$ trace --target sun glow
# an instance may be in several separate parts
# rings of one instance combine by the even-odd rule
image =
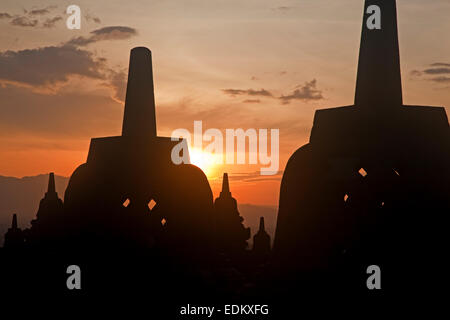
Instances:
[[[190,148],[189,152],[190,156],[190,163],[198,167],[209,177],[213,176],[214,171],[217,167],[222,161],[221,156],[213,153],[207,152],[197,148]]]

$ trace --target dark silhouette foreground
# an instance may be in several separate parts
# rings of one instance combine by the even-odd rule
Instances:
[[[312,288],[320,292],[326,290],[370,293],[366,286],[366,268],[371,265],[377,265],[381,268],[384,293],[399,294],[419,294],[423,288],[437,288],[443,276],[442,264],[448,241],[448,234],[444,229],[444,219],[449,211],[449,173],[450,153],[448,121],[444,107],[403,106],[397,26],[396,1],[392,0],[379,1],[367,0],[364,7],[365,13],[370,5],[378,5],[381,10],[381,29],[367,29],[366,21],[370,14],[365,14],[363,25],[354,105],[316,111],[310,141],[295,152],[288,162],[282,181],[277,225],[274,243],[274,264],[284,275],[280,280],[297,287]],[[286,291],[292,290],[292,286],[287,286]]]
[[[309,143],[296,151],[289,160],[282,181],[273,257],[270,253],[270,239],[261,220],[252,251],[246,250],[251,231],[244,226],[229,188],[228,175],[224,175],[222,192],[214,203],[209,183],[201,170],[190,164],[174,165],[170,158],[173,147],[180,142],[156,135],[156,128],[151,55],[147,48],[134,48],[131,52],[122,136],[92,139],[87,162],[78,167],[72,175],[62,203],[55,191],[53,174],[49,179],[49,186],[30,229],[19,230],[15,214],[0,254],[0,282],[7,292],[93,296],[148,297],[149,305],[170,305],[171,309],[163,314],[176,315],[176,305],[197,302],[202,304],[239,302],[272,303],[276,312],[298,312],[298,302],[316,298],[319,302],[330,296],[335,301],[347,296],[372,297],[422,294],[420,290],[438,287],[445,276],[443,263],[448,241],[444,220],[449,211],[449,127],[444,108],[403,105],[395,1],[366,0],[364,9],[377,4],[381,9],[381,29],[368,30],[364,18],[354,105],[317,111]],[[366,288],[366,268],[371,265],[380,266],[382,274],[382,292],[377,293]],[[80,266],[82,273],[82,291],[68,290],[66,268],[72,264]]]

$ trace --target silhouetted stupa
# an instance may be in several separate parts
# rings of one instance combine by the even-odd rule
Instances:
[[[18,229],[17,219],[17,215],[13,213],[11,228],[10,227],[4,237],[4,247],[14,249],[22,247],[24,243],[24,237],[23,232],[19,227]]]
[[[253,252],[258,255],[262,256],[267,255],[269,254],[271,249],[270,236],[266,231],[265,228],[264,217],[260,217],[260,223],[258,232],[254,235],[253,240]]]
[[[391,276],[401,274],[401,268],[411,265],[427,265],[442,253],[438,253],[444,243],[443,218],[449,211],[449,126],[445,109],[441,107],[403,106],[397,26],[396,0],[366,0],[364,7],[364,16],[354,105],[316,111],[309,143],[297,150],[288,161],[281,184],[279,209],[274,246],[275,261],[281,268],[295,272],[301,270],[335,270],[348,264],[356,267],[354,275],[364,279],[358,272],[365,272],[364,266],[379,264],[390,270]],[[381,29],[369,29],[366,21],[372,15],[366,9],[374,4],[381,9]]]
[[[62,201],[58,196],[55,186],[55,177],[53,172],[49,174],[48,186],[47,191],[39,204],[39,208],[35,219],[31,221],[31,228],[25,230],[27,243],[31,245],[43,245],[45,240],[51,242],[44,245],[53,245],[50,243],[55,241],[57,234],[61,232],[63,228],[62,219],[64,219],[64,206]],[[56,246],[56,243],[52,244]]]
[[[223,174],[222,190],[219,197],[215,199],[214,206],[215,236],[219,252],[234,253],[243,252],[247,246],[247,241],[250,237],[250,228],[246,228],[242,223],[244,219],[241,217],[237,208],[237,203],[236,199],[232,197],[229,187],[228,173]]]
[[[205,174],[198,168],[189,164],[175,165],[171,159],[171,153],[174,146],[179,143],[168,137],[159,137],[156,130],[155,109],[151,55],[150,49],[138,47],[131,50],[122,134],[121,136],[92,139],[86,163],[79,166],[71,176],[65,195],[65,208],[70,227],[75,234],[77,230],[90,229],[94,235],[102,229],[105,234],[113,233],[113,237],[134,241],[144,246],[153,246],[158,237],[177,250],[182,251],[187,248],[199,251],[210,244],[209,240],[212,227],[212,193]]]

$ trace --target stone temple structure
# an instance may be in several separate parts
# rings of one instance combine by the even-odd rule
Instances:
[[[271,242],[270,235],[266,232],[265,228],[265,224],[264,217],[260,217],[260,223],[258,232],[253,236],[253,253],[262,256],[268,255],[270,253],[271,249]]]
[[[67,233],[76,236],[81,229],[85,240],[90,235],[98,241],[115,239],[122,244],[126,241],[130,241],[132,246],[153,247],[157,240],[181,252],[201,251],[205,247],[209,246],[212,227],[212,193],[205,174],[198,168],[190,164],[175,165],[171,158],[173,146],[186,141],[172,141],[170,137],[157,137],[151,53],[147,48],[138,47],[131,50],[122,133],[119,137],[92,138],[86,163],[79,166],[71,176],[64,199]]]
[[[24,235],[22,230],[18,227],[17,218],[17,214],[13,214],[11,228],[10,227],[5,235],[4,244],[5,249],[6,248],[18,248],[23,247],[24,243]]]
[[[55,177],[53,172],[49,174],[49,178],[47,191],[44,196],[40,201],[38,211],[35,219],[31,221],[31,228],[26,230],[26,237],[27,243],[33,246],[51,245],[51,244],[64,228],[63,229],[64,210],[64,206],[62,201],[59,197],[55,187]]]
[[[385,277],[385,283],[399,285],[408,281],[404,266],[415,265],[414,269],[435,270],[447,239],[442,225],[444,217],[450,211],[449,166],[450,161],[449,126],[445,109],[441,107],[409,106],[403,104],[397,24],[396,0],[365,0],[364,15],[354,105],[316,111],[309,143],[297,150],[288,161],[281,184],[279,209],[274,246],[275,263],[289,274],[300,271],[330,273],[344,270],[355,275],[357,284],[365,289],[366,269],[368,265],[376,264],[388,270],[389,278]],[[380,8],[381,28],[369,28],[368,20],[373,13],[371,6]]]
[[[23,230],[17,227],[17,215],[13,214],[13,220],[12,225],[5,237],[5,247],[13,247],[17,249],[22,247],[33,248],[52,247],[58,244],[64,229],[64,206],[62,201],[58,196],[55,186],[55,177],[53,172],[49,174],[48,186],[47,191],[41,200],[39,206],[36,216],[36,219],[31,220],[31,227]]]
[[[214,206],[215,238],[218,252],[231,254],[238,253],[243,253],[247,246],[247,241],[250,237],[250,228],[246,228],[243,224],[243,218],[238,211],[236,199],[232,197],[229,186],[228,173],[223,173],[222,190],[219,196],[215,201]]]

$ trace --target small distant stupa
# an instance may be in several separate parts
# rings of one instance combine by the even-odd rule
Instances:
[[[237,203],[236,199],[232,197],[229,186],[228,173],[223,173],[222,190],[219,197],[214,201],[214,211],[215,233],[217,247],[220,252],[231,253],[239,253],[244,251],[247,247],[247,241],[250,237],[250,228],[246,228],[243,224],[243,220],[237,208]]]
[[[63,227],[62,221],[64,212],[64,206],[62,201],[58,196],[55,185],[55,177],[52,171],[49,175],[47,191],[40,202],[38,211],[35,219],[31,221],[31,228],[26,230],[26,235],[27,243],[31,245],[50,245],[45,241],[55,241],[56,235],[62,231]]]
[[[31,222],[32,226],[45,225],[47,220],[52,219],[59,218],[63,213],[63,204],[62,200],[58,196],[55,186],[55,177],[53,172],[49,174],[48,187],[44,197],[40,202],[38,211],[36,215],[36,219]]]
[[[24,243],[24,235],[22,230],[18,227],[17,218],[17,214],[13,214],[11,228],[10,227],[4,237],[4,248],[9,248],[14,249],[22,247]]]
[[[261,256],[265,256],[269,254],[271,249],[271,242],[270,235],[266,232],[265,227],[264,217],[260,217],[260,221],[259,228],[258,232],[254,235],[253,240],[253,250],[254,254]]]

